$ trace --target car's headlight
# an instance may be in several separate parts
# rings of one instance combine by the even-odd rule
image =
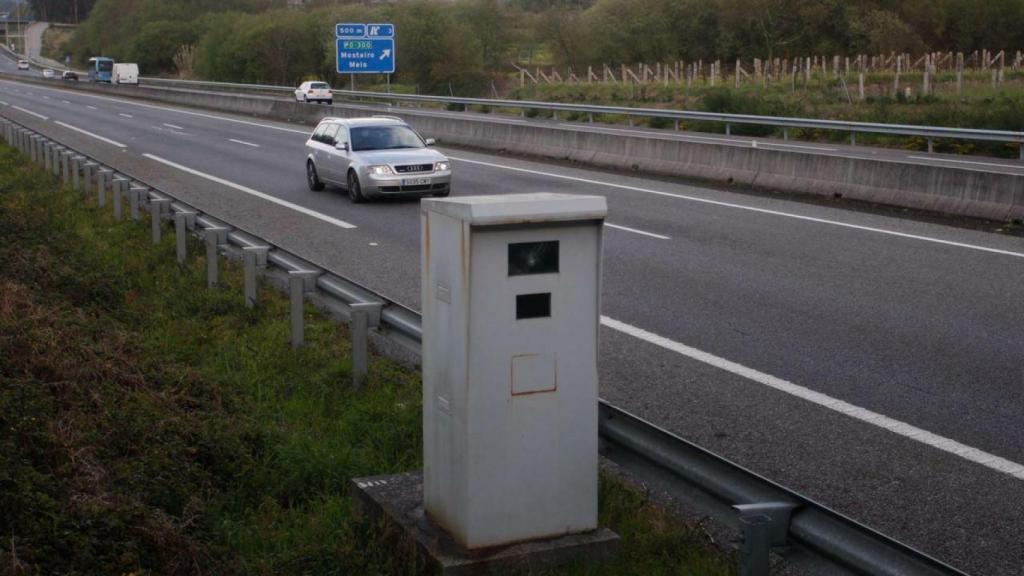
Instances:
[[[386,165],[378,165],[376,166],[370,166],[368,169],[369,173],[373,175],[388,175],[393,173],[390,167]]]
[[[451,166],[449,161],[443,161],[435,163],[434,171],[450,171]]]

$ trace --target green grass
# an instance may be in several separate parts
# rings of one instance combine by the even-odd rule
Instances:
[[[349,478],[417,469],[421,466],[421,420],[419,374],[379,355],[372,357],[369,382],[361,392],[350,390],[347,330],[307,308],[307,346],[299,351],[288,347],[287,299],[264,287],[256,310],[243,307],[240,271],[232,264],[223,268],[221,288],[206,290],[200,246],[190,245],[190,258],[182,267],[174,262],[171,233],[158,247],[149,244],[148,226],[117,222],[34,167],[9,147],[0,147],[0,511],[0,566],[10,574],[380,574],[417,572],[409,554],[386,541],[381,528],[355,514],[348,491]],[[603,566],[573,565],[552,574],[733,574],[733,556],[711,547],[699,533],[655,507],[644,493],[605,476],[601,484],[601,521],[624,537],[620,558]]]

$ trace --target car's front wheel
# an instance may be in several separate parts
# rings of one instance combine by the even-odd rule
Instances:
[[[307,184],[310,190],[315,191],[323,190],[325,186],[323,182],[319,180],[318,174],[312,161],[307,161]]]
[[[348,194],[351,200],[355,203],[362,203],[365,199],[361,191],[361,186],[358,177],[354,171],[350,171],[348,174]]]

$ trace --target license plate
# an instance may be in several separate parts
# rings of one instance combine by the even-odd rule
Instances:
[[[426,185],[431,183],[430,178],[411,178],[407,179],[403,179],[402,182],[403,186],[407,186]]]

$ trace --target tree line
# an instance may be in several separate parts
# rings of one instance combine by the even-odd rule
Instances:
[[[302,9],[286,9],[283,0],[96,0],[89,15],[67,46],[78,62],[98,54],[139,63],[144,74],[183,74],[216,80],[289,84],[311,77],[335,79],[334,23],[346,21],[394,21],[397,31],[398,72],[393,81],[414,85],[422,92],[485,93],[512,70],[512,62],[580,67],[677,60],[721,60],[868,53],[1024,49],[1024,0],[456,0],[452,2],[405,0],[384,4],[342,3],[337,0],[309,0]],[[68,0],[32,0],[66,7]]]

